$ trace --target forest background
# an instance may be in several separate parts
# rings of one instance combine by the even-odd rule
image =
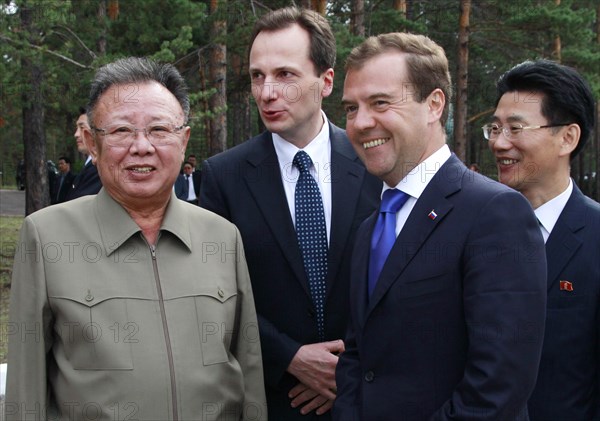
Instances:
[[[79,107],[86,104],[90,81],[99,66],[121,57],[146,56],[175,64],[190,86],[192,109],[189,125],[193,128],[188,150],[201,160],[240,143],[264,129],[252,100],[247,65],[248,40],[254,21],[269,10],[293,4],[315,10],[329,18],[336,37],[338,49],[334,93],[324,102],[324,110],[335,124],[345,127],[345,118],[340,102],[343,86],[345,57],[364,37],[392,31],[404,31],[425,34],[443,46],[449,59],[455,93],[451,106],[452,115],[447,127],[448,144],[466,164],[477,162],[485,175],[496,179],[495,164],[480,129],[490,119],[495,99],[495,82],[502,73],[524,60],[548,58],[576,68],[589,82],[598,101],[600,94],[600,0],[308,0],[290,1],[220,0],[0,0],[0,186],[14,184],[17,163],[24,158],[27,175],[26,214],[48,205],[48,187],[46,161],[65,155],[73,159],[76,172],[82,166],[84,157],[77,154],[73,134]],[[596,129],[583,152],[572,164],[572,176],[585,194],[598,200],[600,196],[599,170],[600,134],[596,123]]]

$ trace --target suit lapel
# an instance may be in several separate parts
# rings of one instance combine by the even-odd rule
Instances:
[[[330,243],[328,261],[327,292],[330,291],[338,273],[344,251],[355,216],[355,210],[359,199],[366,169],[355,161],[357,156],[341,130],[330,124],[331,154],[331,183],[332,205]]]
[[[249,165],[243,176],[246,184],[263,216],[265,221],[268,226],[305,291],[310,296],[307,279],[293,224],[282,183],[280,168],[270,133],[266,132],[258,139],[256,149],[248,157],[247,161]]]
[[[546,243],[546,249],[548,269],[548,291],[558,280],[558,276],[562,270],[582,244],[576,233],[585,227],[585,219],[582,214],[586,211],[581,206],[583,195],[577,186],[574,184],[572,193],[565,207],[561,213]]]
[[[450,159],[443,165],[427,186],[413,208],[392,249],[389,256],[384,265],[378,282],[369,301],[367,316],[383,297],[389,289],[400,277],[405,268],[418,252],[432,233],[452,210],[453,204],[446,198],[461,189],[462,176],[444,177],[444,174],[463,174],[464,166],[453,154]],[[434,211],[438,215],[433,219],[429,217],[430,211]]]

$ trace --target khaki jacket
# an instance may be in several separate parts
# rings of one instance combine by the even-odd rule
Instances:
[[[214,214],[171,197],[155,249],[147,244],[139,228],[120,205],[103,190],[99,194],[41,210],[25,219],[16,253],[11,292],[9,341],[6,410],[7,419],[109,420],[263,420],[267,418],[259,337],[254,303],[240,236],[235,226]]]

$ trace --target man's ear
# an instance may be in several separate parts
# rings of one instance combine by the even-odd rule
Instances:
[[[428,104],[430,118],[430,122],[434,122],[440,120],[444,110],[446,98],[442,90],[436,87],[429,95],[426,100]]]
[[[83,140],[86,147],[90,156],[92,157],[92,161],[95,166],[97,158],[98,157],[99,147],[94,136],[93,135],[89,127],[85,127],[83,130]]]
[[[562,130],[560,156],[569,156],[576,148],[580,140],[581,130],[578,124],[574,123],[568,126]]]
[[[324,83],[323,86],[321,93],[323,98],[327,97],[331,94],[333,90],[334,75],[334,71],[331,67],[322,74]]]
[[[182,156],[182,163],[185,162],[185,154],[189,140],[191,133],[191,128],[187,125],[184,130],[182,141],[182,146],[181,150]]]

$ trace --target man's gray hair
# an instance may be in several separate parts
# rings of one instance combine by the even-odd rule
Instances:
[[[183,110],[185,119],[184,124],[187,123],[190,107],[187,86],[184,79],[178,71],[173,65],[160,63],[148,58],[138,57],[127,57],[105,65],[98,69],[92,82],[91,86],[89,102],[87,108],[90,125],[93,125],[93,114],[98,101],[101,95],[114,85],[127,85],[155,81],[159,83],[169,90],[175,97],[180,104]],[[127,100],[125,93],[122,100]]]

